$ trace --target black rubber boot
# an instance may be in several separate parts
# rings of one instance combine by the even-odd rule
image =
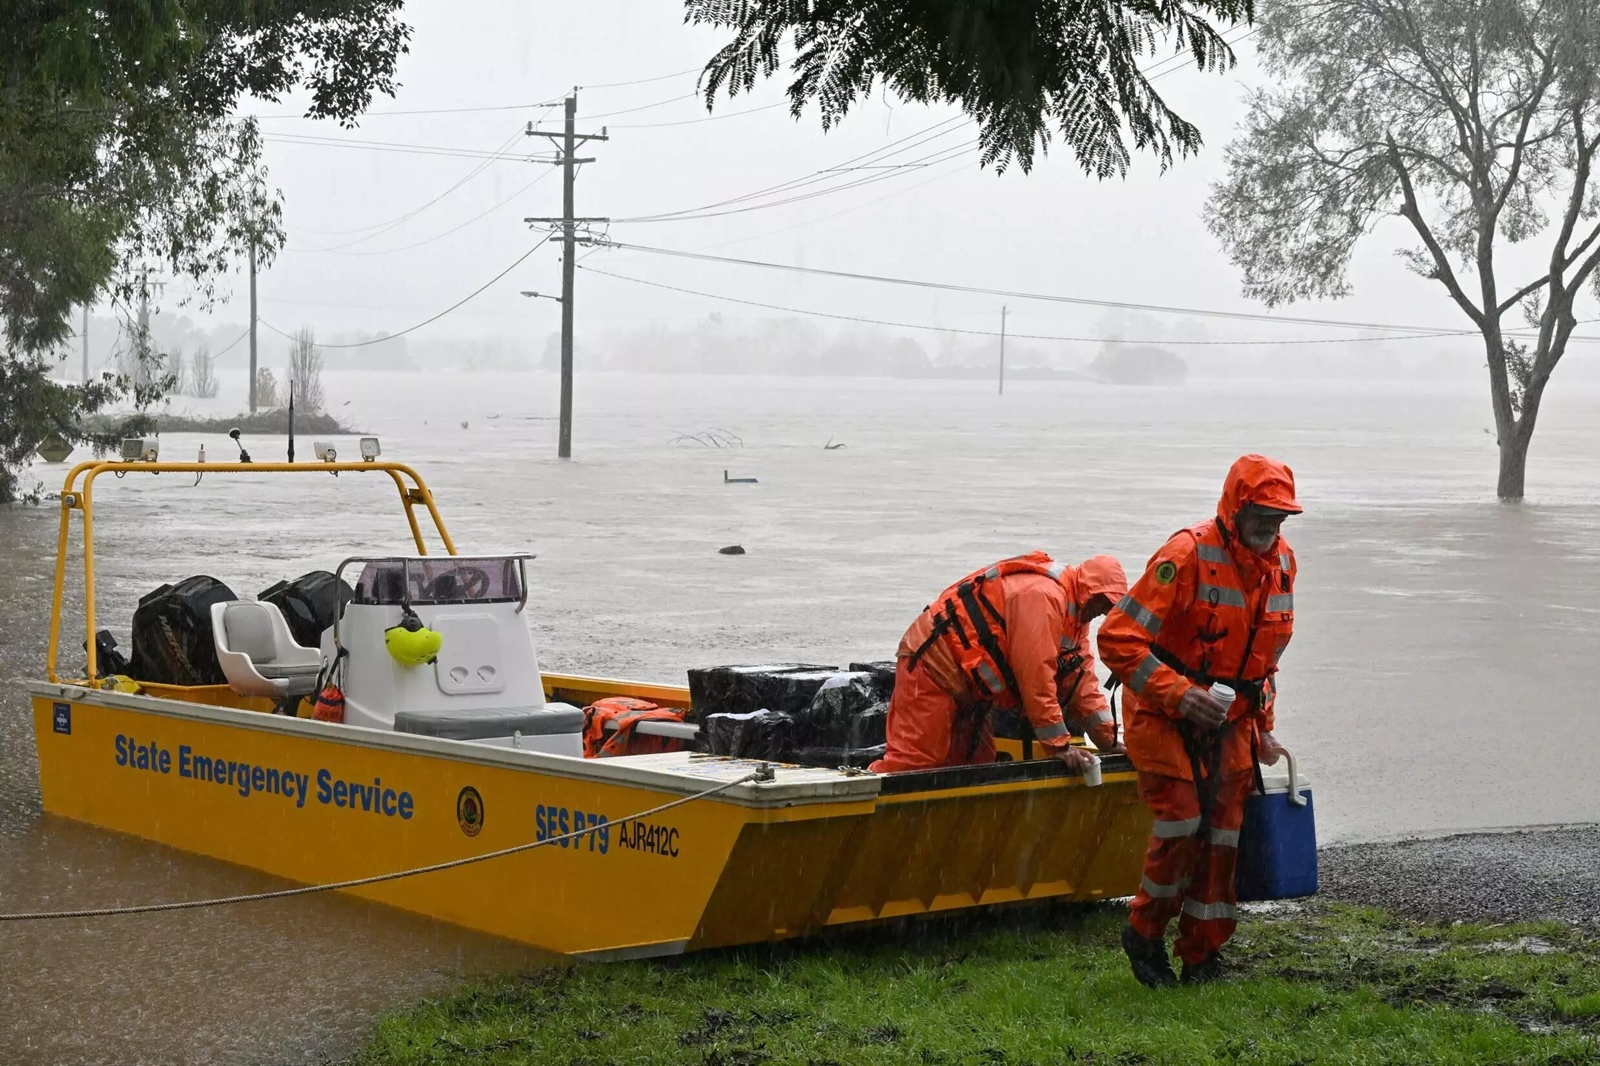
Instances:
[[[1202,984],[1217,981],[1223,977],[1223,966],[1220,954],[1212,953],[1198,963],[1191,964],[1186,962],[1183,964],[1181,981],[1186,984]]]
[[[1177,979],[1172,968],[1164,939],[1152,939],[1141,936],[1130,926],[1125,926],[1121,939],[1122,947],[1130,962],[1134,976],[1143,985],[1153,988],[1175,985]]]

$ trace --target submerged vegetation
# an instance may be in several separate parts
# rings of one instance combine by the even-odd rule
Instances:
[[[1229,952],[1230,977],[1221,985],[1150,992],[1134,983],[1115,939],[1126,912],[1116,906],[1054,908],[960,923],[940,922],[657,962],[555,968],[478,985],[383,1020],[350,1066],[475,1063],[914,1064],[1085,1063],[1600,1063],[1600,936],[1557,924],[1425,926],[1371,910],[1317,903],[1246,918]]]

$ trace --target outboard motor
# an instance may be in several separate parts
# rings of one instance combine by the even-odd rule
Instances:
[[[320,648],[323,633],[333,626],[355,594],[351,586],[328,571],[313,571],[290,581],[280,581],[259,594],[259,601],[275,604],[282,613],[296,643],[309,648]]]
[[[212,604],[238,599],[233,590],[213,577],[198,575],[161,587],[142,598],[134,614],[132,626],[132,659],[127,673],[135,679],[151,683],[180,686],[199,686],[227,684],[217,659],[211,620]]]

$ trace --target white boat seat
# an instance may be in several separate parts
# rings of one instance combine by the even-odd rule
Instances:
[[[312,694],[325,661],[322,652],[296,643],[279,608],[274,604],[249,600],[220,602],[212,605],[211,620],[218,661],[231,689],[241,695],[279,698]]]
[[[584,727],[583,711],[573,708],[526,709],[499,708],[428,711],[400,711],[395,716],[394,727],[396,731],[456,740],[477,740],[510,736],[517,732],[529,737],[581,733]]]

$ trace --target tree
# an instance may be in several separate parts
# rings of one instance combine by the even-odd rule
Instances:
[[[1264,16],[1258,40],[1263,61],[1276,86],[1252,94],[1244,133],[1227,148],[1228,177],[1213,190],[1206,221],[1243,272],[1245,293],[1270,305],[1349,294],[1348,265],[1356,244],[1390,215],[1403,220],[1419,243],[1401,253],[1414,272],[1439,283],[1483,339],[1500,454],[1497,495],[1508,502],[1523,498],[1527,455],[1545,388],[1577,324],[1575,307],[1600,266],[1600,195],[1593,167],[1600,144],[1600,25],[1588,0],[1280,0]],[[1519,244],[1537,254],[1538,267],[1506,283],[1508,248]],[[1505,316],[1520,313],[1528,342],[1516,340]]]
[[[1069,0],[686,0],[686,21],[733,30],[733,37],[704,68],[703,86],[708,109],[724,89],[730,98],[778,72],[786,39],[792,39],[794,77],[787,90],[794,117],[815,99],[825,130],[841,120],[856,101],[869,97],[878,83],[906,101],[957,104],[978,122],[982,164],[1002,170],[1014,159],[1026,173],[1051,142],[1051,123],[1085,172],[1102,179],[1125,174],[1131,155],[1125,135],[1131,135],[1134,149],[1155,151],[1164,170],[1174,157],[1199,150],[1201,132],[1171,109],[1137,67],[1143,54],[1157,55],[1166,41],[1206,71],[1232,68],[1235,56],[1209,18],[1228,26],[1254,18],[1254,0]]]
[[[302,327],[295,335],[291,343],[288,379],[292,391],[291,395],[306,413],[315,413],[323,410],[325,397],[321,377],[323,362],[322,354],[316,343],[313,330],[309,327]]]
[[[211,355],[208,346],[202,345],[194,352],[190,379],[194,397],[205,399],[215,398],[220,388],[215,371],[215,360]]]
[[[63,393],[49,392],[43,356],[68,334],[73,310],[109,298],[122,314],[147,285],[142,265],[158,263],[183,280],[202,307],[213,303],[220,281],[252,243],[267,262],[283,243],[279,198],[266,188],[255,121],[232,117],[243,96],[274,101],[299,86],[311,90],[310,114],[351,124],[377,91],[393,95],[393,69],[410,31],[396,17],[402,0],[190,0],[184,3],[127,3],[120,0],[10,0],[0,21],[0,364],[5,365],[2,434],[30,433],[45,422],[69,440],[94,443],[76,428],[82,416],[129,395],[130,382],[115,377]],[[0,438],[0,502],[12,496],[14,455],[27,455],[35,442],[9,435]]]

